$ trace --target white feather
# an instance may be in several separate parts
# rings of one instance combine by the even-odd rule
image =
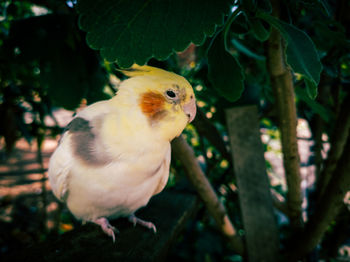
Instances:
[[[58,199],[63,201],[67,193],[68,187],[69,176],[71,168],[73,161],[73,157],[70,152],[69,143],[65,142],[67,141],[66,137],[69,135],[66,132],[61,139],[61,144],[57,148],[53,154],[50,159],[48,172],[49,174],[49,179],[52,190],[54,194]]]
[[[103,101],[88,107],[75,116],[89,120],[97,136],[95,143],[96,154],[100,151],[106,152],[114,158],[108,164],[100,166],[89,165],[74,155],[72,145],[72,135],[69,130],[65,132],[58,147],[51,158],[49,168],[49,177],[53,192],[60,200],[65,200],[70,211],[80,220],[91,221],[101,217],[115,218],[121,216],[128,216],[141,207],[146,205],[153,195],[160,192],[165,186],[168,179],[171,153],[169,141],[160,140],[158,135],[150,128],[146,128],[147,120],[136,112],[126,112],[122,113],[108,108],[110,101]],[[126,127],[128,119],[137,119],[138,124],[143,126],[141,134],[136,124],[132,129]],[[101,126],[94,126],[95,119],[103,117]],[[124,124],[112,131],[109,126],[118,123]],[[91,115],[97,108],[100,114]]]

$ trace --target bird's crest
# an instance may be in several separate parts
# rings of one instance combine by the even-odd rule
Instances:
[[[150,66],[145,65],[141,66],[134,64],[133,66],[127,69],[121,69],[120,71],[127,76],[132,77],[136,76],[155,75],[159,76],[164,75],[168,75],[173,74],[162,69]]]

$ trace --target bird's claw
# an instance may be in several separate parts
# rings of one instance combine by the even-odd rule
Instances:
[[[118,233],[120,232],[116,229],[116,228],[112,226],[106,218],[102,217],[92,221],[94,223],[101,226],[101,228],[105,234],[106,233],[108,236],[112,237],[113,243],[115,243],[115,232]]]
[[[134,227],[138,224],[147,228],[151,230],[155,233],[157,232],[156,226],[151,222],[146,221],[139,218],[134,215],[130,215],[128,218],[128,219],[132,224],[133,222]]]

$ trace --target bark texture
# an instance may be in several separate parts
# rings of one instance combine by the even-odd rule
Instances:
[[[238,253],[242,255],[244,254],[244,246],[243,242],[241,238],[238,234],[227,213],[225,208],[219,199],[210,183],[205,175],[202,170],[196,158],[193,150],[182,136],[181,136],[173,140],[172,145],[172,149],[175,157],[180,160],[185,169],[188,178],[198,193],[207,208],[209,212],[213,217],[218,227],[224,236],[228,238],[230,246]]]
[[[303,224],[302,217],[302,210],[301,206],[302,202],[301,183],[299,156],[298,150],[296,128],[297,120],[293,81],[291,72],[285,61],[284,48],[280,34],[276,29],[272,28],[267,47],[267,64],[269,72],[271,84],[275,99],[275,105],[278,113],[279,129],[280,127],[283,157],[283,161],[288,189],[287,198],[288,212],[291,224],[295,228],[301,228]],[[279,18],[279,1],[272,1],[273,9],[273,15]]]
[[[276,262],[280,261],[279,252],[279,233],[278,228],[274,214],[273,203],[270,191],[270,185],[266,170],[266,166],[263,147],[260,136],[258,113],[258,109],[256,105],[237,107],[226,110],[226,120],[230,141],[232,157],[234,164],[235,176],[238,189],[240,208],[242,216],[245,233],[245,238],[248,260],[251,262],[261,262],[263,261]]]

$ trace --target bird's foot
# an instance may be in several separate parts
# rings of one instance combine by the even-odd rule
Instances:
[[[151,222],[146,221],[141,219],[137,217],[133,214],[129,216],[128,219],[135,227],[138,224],[147,228],[153,230],[154,233],[158,232],[157,231],[156,226]]]
[[[96,219],[92,221],[94,223],[101,226],[101,228],[103,231],[105,233],[113,239],[113,244],[115,241],[115,232],[118,233],[118,230],[110,224],[107,218],[102,217],[97,219]]]

